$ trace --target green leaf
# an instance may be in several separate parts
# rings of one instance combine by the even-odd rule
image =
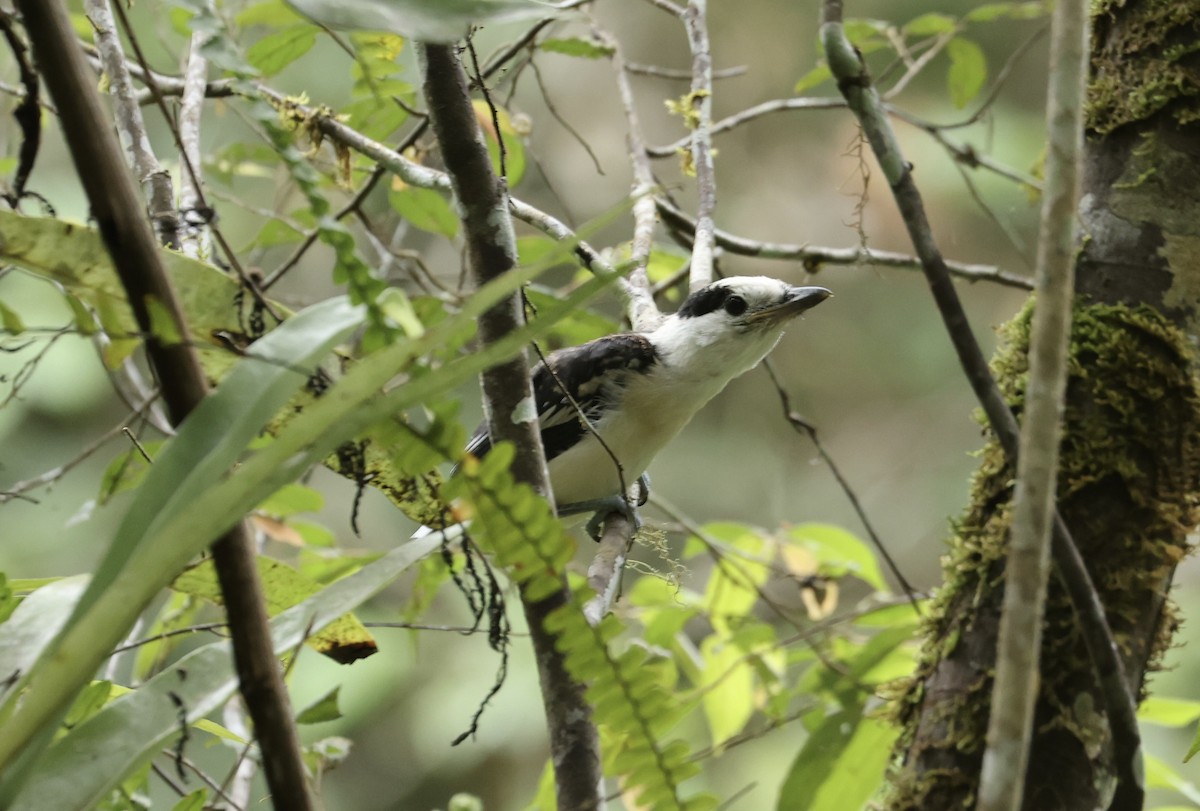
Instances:
[[[274,75],[307,53],[314,46],[319,29],[309,24],[300,24],[267,35],[250,46],[246,53],[247,61],[265,77]]]
[[[389,192],[388,199],[393,209],[410,224],[423,230],[439,234],[452,239],[458,234],[459,218],[452,210],[444,195],[438,191],[411,186],[403,184],[401,188],[394,188]]]
[[[230,644],[224,640],[196,650],[138,688],[116,699],[49,749],[8,811],[83,811],[89,809],[128,773],[154,756],[180,732],[180,703],[188,723],[199,721],[226,701],[238,688]],[[292,651],[309,633],[354,610],[439,545],[437,536],[429,536],[400,546],[372,564],[271,620],[273,650],[278,656]]]
[[[302,18],[293,11],[281,0],[264,0],[249,6],[238,12],[234,18],[237,25],[243,27],[248,27],[256,25],[267,25],[275,27],[282,27],[302,22]]]
[[[963,108],[975,98],[985,85],[987,77],[987,62],[983,52],[979,45],[973,41],[960,36],[953,39],[947,44],[947,50],[951,63],[947,76],[949,93],[952,103],[958,108]]]
[[[731,737],[742,731],[754,711],[754,682],[753,669],[745,658],[741,649],[729,641],[710,636],[701,645],[704,663],[699,687],[702,691],[702,704],[714,745],[719,747]]]
[[[1200,719],[1200,701],[1151,696],[1144,700],[1138,709],[1137,717],[1140,721],[1168,727],[1183,727]]]
[[[805,523],[792,528],[787,532],[790,539],[816,556],[819,564],[819,573],[824,576],[836,578],[849,574],[859,578],[881,592],[889,591],[874,554],[861,540],[843,528],[834,525],[818,523]]]
[[[956,20],[948,15],[936,12],[932,12],[918,16],[905,25],[902,30],[904,34],[917,37],[929,36],[947,33],[953,31],[957,24]]]
[[[24,322],[16,311],[7,306],[3,301],[0,301],[0,325],[4,330],[12,335],[18,335],[25,331]]]
[[[497,108],[494,122],[491,110],[485,100],[475,100],[473,104],[477,119],[484,133],[489,153],[492,160],[494,170],[498,175],[501,171],[500,160],[500,148],[495,125],[498,120],[500,133],[505,151],[505,169],[510,188],[517,186],[523,177],[526,164],[523,141],[513,126],[510,114],[504,108]]]
[[[289,0],[290,5],[304,15],[334,29],[389,32],[429,42],[450,43],[463,38],[472,26],[490,23],[500,23],[556,17],[561,13],[550,5],[534,0]]]
[[[296,717],[296,723],[309,725],[337,720],[343,717],[338,705],[340,685],[335,687],[323,696],[299,712]]]
[[[151,462],[146,460],[143,451],[153,459],[165,443],[161,440],[152,440],[140,444],[142,448],[132,447],[121,453],[109,463],[102,475],[98,498],[98,504],[105,504],[117,493],[133,489],[140,485],[151,468]]]
[[[328,624],[325,628],[306,639],[306,643],[320,653],[344,664],[368,657],[377,651],[377,645],[369,632],[354,615],[348,614]],[[321,587],[287,565],[260,555],[257,559],[258,574],[261,580],[268,614],[274,616],[321,591]],[[195,597],[200,597],[222,606],[224,601],[213,562],[209,559],[194,566],[175,579],[171,586],[173,590]]]
[[[984,4],[972,10],[966,15],[966,19],[973,22],[987,22],[1002,19],[1024,20],[1035,19],[1045,16],[1049,13],[1050,3],[1039,0],[1033,2],[1007,2]]]
[[[1180,793],[1194,804],[1200,805],[1200,791],[1195,784],[1181,776],[1177,771],[1161,759],[1145,752],[1144,759],[1146,789],[1170,789]]]
[[[35,590],[21,601],[12,612],[7,621],[0,625],[0,674],[25,674],[47,645],[52,641],[66,622],[87,585],[85,575],[58,580]],[[0,689],[6,691],[11,685],[2,685]]]
[[[560,39],[545,39],[537,46],[543,51],[577,57],[592,59],[608,58],[614,54],[614,48],[590,40],[575,37]]]
[[[170,541],[156,533],[175,516],[204,501],[198,498],[223,479],[269,418],[281,408],[308,377],[301,371],[361,323],[361,309],[349,307],[343,299],[332,299],[305,310],[256,342],[253,351],[234,368],[224,385],[201,402],[180,427],[155,464],[155,474],[139,488],[108,551],[75,608],[70,622],[56,637],[38,641],[42,655],[31,668],[21,668],[17,687],[24,690],[23,700],[0,741],[0,765],[19,753],[23,764],[38,756],[34,739],[55,714],[60,713],[129,628],[142,608],[191,558],[254,505],[248,504],[235,512],[225,509],[228,505],[207,506],[211,513],[170,529]],[[14,709],[15,697],[10,692],[0,716]],[[267,494],[251,487],[243,495],[257,499]],[[7,799],[8,783],[0,783],[0,806]],[[287,480],[272,482],[275,490]],[[19,780],[28,768],[16,770]]]
[[[172,811],[202,811],[206,808],[206,804],[208,799],[208,791],[204,788],[199,788],[184,797],[172,807]]]
[[[855,811],[862,808],[879,787],[898,729],[883,721],[863,716],[862,707],[858,706],[829,716],[815,729],[797,755],[781,789],[775,811]]]
[[[324,506],[324,497],[320,492],[308,486],[297,483],[289,483],[278,490],[257,506],[259,511],[277,518],[282,518],[304,512],[319,512]]]
[[[832,78],[832,74],[831,70],[827,64],[819,64],[803,75],[797,82],[794,87],[795,94],[802,94],[808,90],[818,86]]]

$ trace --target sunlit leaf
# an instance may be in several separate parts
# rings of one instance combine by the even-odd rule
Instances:
[[[805,523],[791,528],[787,534],[792,541],[816,555],[819,562],[819,571],[825,577],[841,577],[849,574],[863,580],[881,592],[887,592],[888,588],[884,580],[875,555],[861,540],[843,528],[831,524]]]
[[[115,494],[135,488],[141,484],[151,467],[151,462],[146,459],[147,454],[152,460],[164,443],[161,439],[139,443],[140,447],[131,447],[121,453],[109,463],[102,475],[97,502],[104,504]]]
[[[25,331],[25,327],[23,321],[17,312],[8,306],[2,301],[0,301],[0,326],[5,331],[13,335],[18,335]]]
[[[268,77],[277,73],[307,53],[315,43],[319,29],[309,24],[300,24],[268,35],[251,45],[246,54],[247,61],[264,76]]]
[[[775,811],[858,811],[878,789],[890,755],[891,745],[900,730],[885,721],[864,716],[860,706],[829,715],[809,737],[797,755],[781,788]]]
[[[713,743],[719,745],[743,729],[754,711],[754,677],[753,670],[740,648],[714,636],[705,639],[701,647],[704,663],[699,687],[702,692],[702,703]]]
[[[949,93],[952,103],[958,108],[963,108],[975,98],[985,85],[987,78],[987,64],[985,55],[979,45],[973,41],[960,36],[951,40],[947,45],[947,52],[951,61],[947,76]]]
[[[257,509],[266,514],[280,518],[303,512],[319,512],[324,506],[324,497],[320,492],[309,486],[297,483],[290,483],[274,493],[267,499],[259,504]]]
[[[258,556],[257,563],[268,614],[273,616],[319,593],[321,587],[287,565],[264,556]],[[374,654],[378,647],[369,632],[354,615],[350,614],[335,620],[306,640],[307,644],[319,652],[341,663],[348,663]],[[187,570],[172,582],[172,589],[185,594],[203,598],[220,605],[225,604],[212,561],[208,559]]]
[[[918,16],[903,26],[903,31],[906,35],[921,37],[947,33],[954,30],[957,24],[954,18],[942,13],[932,12]]]
[[[343,717],[338,705],[340,685],[335,687],[320,698],[300,711],[295,718],[297,723],[307,725],[332,721]]]
[[[1005,2],[984,4],[973,9],[967,13],[966,19],[973,22],[986,22],[1001,19],[1028,20],[1042,17],[1048,14],[1051,3],[1040,0],[1032,2]]]
[[[819,64],[801,77],[795,84],[793,89],[795,93],[801,94],[808,90],[818,86],[832,78],[832,74],[831,70],[827,64]]]
[[[1168,727],[1183,727],[1200,719],[1200,701],[1154,696],[1149,696],[1139,705],[1137,716],[1140,721]]]
[[[410,224],[423,230],[439,234],[452,239],[458,234],[459,218],[452,210],[444,194],[434,190],[415,187],[395,181],[388,195],[389,202],[393,209]]]

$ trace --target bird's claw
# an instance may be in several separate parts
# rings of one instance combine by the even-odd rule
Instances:
[[[649,497],[649,477],[643,473],[636,482],[637,494],[636,499],[628,499],[620,495],[607,496],[603,498],[579,502],[560,506],[558,510],[559,517],[590,512],[594,513],[586,525],[586,531],[593,540],[599,541],[602,534],[603,524],[608,515],[614,512],[621,514],[633,525],[635,531],[641,529],[643,523],[637,508],[644,505]]]

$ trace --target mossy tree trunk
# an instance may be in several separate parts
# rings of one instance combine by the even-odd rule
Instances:
[[[1200,399],[1194,353],[1200,305],[1200,4],[1113,0],[1095,4],[1084,191],[1080,214],[1085,239],[1077,263],[1077,296],[1058,491],[1060,509],[1089,567],[1124,659],[1131,690],[1140,691],[1178,624],[1165,593],[1200,512]],[[1014,477],[995,441],[984,450],[965,514],[960,518],[945,561],[945,580],[927,628],[928,636],[917,674],[896,706],[903,728],[884,808],[935,811],[973,807],[987,724],[1004,579],[1004,556]],[[1105,807],[1113,787],[1113,768],[1103,702],[1071,606],[1058,582],[1051,581],[1042,654],[1042,682],[1024,804],[1026,811],[1070,811]],[[1008,400],[1020,414],[1026,370],[1029,308],[1012,321],[994,367]]]

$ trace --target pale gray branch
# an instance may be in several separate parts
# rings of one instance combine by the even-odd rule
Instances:
[[[174,248],[179,248],[178,218],[170,175],[160,164],[151,146],[122,44],[108,0],[84,0],[84,10],[94,30],[94,38],[100,63],[109,80],[110,93],[113,99],[118,133],[129,164],[141,186],[151,220],[161,244]]]
[[[712,135],[712,67],[707,18],[707,0],[689,0],[683,16],[692,58],[692,83],[683,114],[690,116],[689,124],[692,128],[691,145],[692,162],[697,182],[697,204],[696,227],[694,233],[689,288],[694,291],[711,283],[714,277],[716,184]]]
[[[992,700],[978,798],[980,811],[1018,811],[1022,805],[1038,690],[1042,628],[1051,556],[1051,533],[1056,500],[1056,484],[1073,301],[1077,203],[1079,194],[1085,84],[1088,66],[1088,0],[1059,0],[1053,11],[1047,109],[1048,150],[1037,259],[1037,296],[1030,336],[1029,371],[1017,464],[1017,473]]]

